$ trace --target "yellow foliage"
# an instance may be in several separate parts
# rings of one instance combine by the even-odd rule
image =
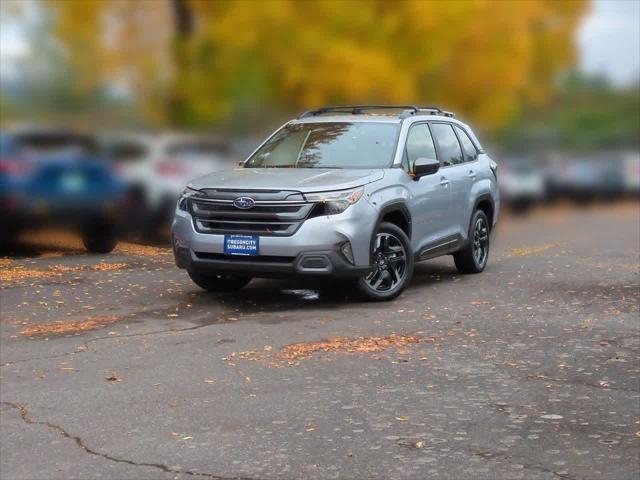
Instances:
[[[56,35],[67,46],[75,65],[83,70],[82,89],[109,77],[125,83],[135,92],[142,108],[154,119],[164,121],[172,108],[184,113],[177,121],[196,124],[216,120],[230,113],[240,103],[252,103],[302,109],[329,103],[354,103],[358,102],[440,104],[494,129],[503,125],[524,103],[539,104],[548,98],[553,77],[574,60],[573,32],[587,5],[583,0],[460,1],[386,0],[309,1],[283,0],[96,0],[86,1],[58,0],[47,3],[57,14]],[[194,30],[179,40],[175,31],[174,2],[183,1],[194,19]]]

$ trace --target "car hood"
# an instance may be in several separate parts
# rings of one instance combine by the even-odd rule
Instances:
[[[196,189],[279,190],[292,190],[306,193],[347,189],[356,187],[382,179],[384,175],[383,169],[332,169],[310,168],[242,168],[220,171],[190,181],[189,186]]]

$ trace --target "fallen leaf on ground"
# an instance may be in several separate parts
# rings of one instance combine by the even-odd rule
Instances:
[[[73,332],[97,329],[118,321],[120,317],[113,315],[101,316],[90,317],[83,321],[63,323],[64,322],[59,322],[29,325],[19,332],[23,335],[28,336],[50,334],[63,334]]]
[[[543,252],[550,249],[560,246],[560,244],[556,243],[552,243],[536,247],[532,247],[514,248],[508,251],[508,256],[512,257],[516,256],[517,257],[527,256],[532,255]]]
[[[422,341],[421,337],[409,335],[400,335],[393,333],[384,337],[358,337],[354,339],[342,338],[336,338],[325,341],[317,342],[299,343],[286,346],[281,349],[276,358],[287,360],[297,360],[310,357],[314,353],[320,351],[327,352],[366,353],[376,352],[391,348],[398,348],[413,344],[417,344]]]

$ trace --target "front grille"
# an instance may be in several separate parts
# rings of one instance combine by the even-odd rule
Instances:
[[[199,233],[218,234],[245,234],[267,236],[288,236],[293,235],[308,216],[315,204],[305,202],[299,193],[287,191],[267,191],[253,192],[249,191],[209,190],[206,197],[190,198],[189,203],[190,212],[193,218],[195,228]],[[242,196],[249,196],[255,200],[256,204],[253,208],[245,210],[233,206],[233,199]]]

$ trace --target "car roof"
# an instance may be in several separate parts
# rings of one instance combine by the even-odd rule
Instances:
[[[471,130],[469,126],[460,120],[450,117],[438,115],[424,114],[417,114],[406,117],[401,117],[397,115],[379,114],[341,114],[337,115],[327,115],[311,116],[292,120],[288,123],[295,124],[320,123],[334,123],[339,122],[356,123],[360,122],[367,123],[386,123],[399,124],[406,120],[417,121],[445,122],[459,125],[468,130]]]
[[[403,121],[408,121],[412,123],[429,121],[430,122],[447,123],[459,126],[464,129],[471,138],[473,142],[480,152],[484,154],[484,150],[479,140],[469,125],[457,119],[450,116],[438,115],[423,113],[418,113],[407,116],[400,116],[396,114],[375,114],[369,113],[351,114],[328,115],[316,115],[299,118],[294,119],[287,123],[292,125],[301,124],[328,123],[386,123],[400,125]]]
[[[397,115],[393,116],[389,115],[373,114],[358,114],[356,115],[344,114],[342,115],[328,115],[316,116],[294,119],[290,123],[302,124],[311,123],[334,123],[338,122],[355,123],[361,122],[364,123],[387,123],[398,124],[402,121]]]

